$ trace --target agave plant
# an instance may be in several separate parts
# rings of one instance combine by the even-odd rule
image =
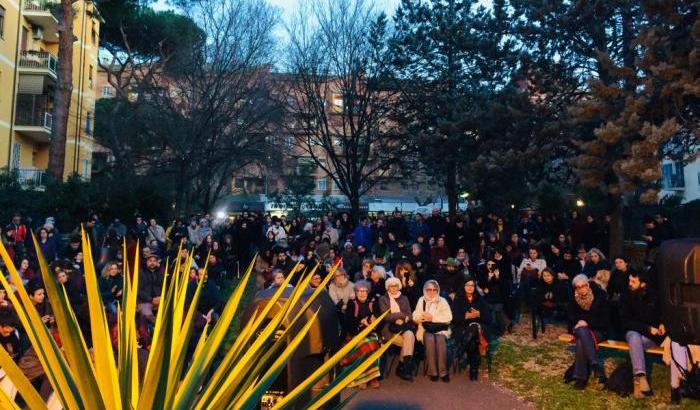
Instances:
[[[5,248],[0,243],[0,252],[16,290],[12,292],[10,285],[2,274],[0,278],[53,389],[52,397],[45,402],[4,348],[0,349],[0,365],[30,409],[62,408],[67,409],[246,409],[256,407],[309,331],[318,312],[314,313],[312,320],[304,321],[304,313],[319,295],[334,273],[335,267],[304,303],[299,302],[314,272],[302,275],[297,286],[283,302],[281,296],[294,274],[288,276],[267,304],[252,313],[230,346],[225,346],[223,340],[234,319],[242,314],[244,290],[253,271],[252,262],[226,303],[219,318],[211,328],[207,324],[191,357],[187,357],[186,350],[192,336],[192,324],[204,277],[200,278],[191,304],[185,304],[191,254],[182,269],[180,258],[170,268],[166,262],[163,288],[143,380],[139,377],[136,317],[139,262],[137,251],[133,272],[125,272],[122,297],[118,309],[118,346],[113,350],[107,318],[98,288],[97,277],[89,242],[83,232],[84,272],[92,342],[89,350],[64,288],[54,279],[35,240],[41,274],[54,312],[60,340],[59,346],[37,313]],[[390,344],[386,344],[366,359],[346,368],[307,403],[298,403],[301,397],[338,364],[381,320],[377,320],[329,358],[307,379],[290,390],[274,406],[281,409],[301,404],[309,408],[319,408],[341,393],[344,388],[376,361]],[[12,395],[0,388],[0,406],[4,409],[19,409]],[[274,304],[282,308],[274,315],[269,315]]]

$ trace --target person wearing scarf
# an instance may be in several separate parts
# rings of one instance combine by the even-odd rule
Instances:
[[[606,293],[597,286],[591,286],[588,277],[584,274],[580,274],[573,278],[574,296],[575,302],[570,304],[568,313],[570,328],[576,339],[576,346],[575,361],[573,371],[573,377],[576,389],[582,390],[586,388],[589,375],[587,370],[592,369],[594,375],[602,385],[606,380],[602,365],[597,355],[597,343],[604,341],[609,322],[609,307]]]
[[[369,294],[371,287],[370,283],[366,281],[358,281],[354,287],[354,297],[349,299],[345,313],[344,323],[344,333],[346,340],[356,335],[375,320],[375,313],[378,313],[379,308],[375,300],[369,299]],[[363,360],[381,347],[378,335],[374,332],[370,332],[340,363],[342,367],[348,367],[359,360]],[[379,388],[380,369],[378,361],[355,379],[349,386],[364,389],[368,385],[372,388]]]
[[[407,297],[401,294],[402,283],[398,278],[393,277],[386,279],[385,285],[388,292],[379,298],[379,312],[384,312],[389,311],[389,313],[384,319],[385,324],[382,330],[383,339],[387,340],[392,337],[396,332],[402,336],[395,339],[394,344],[401,347],[401,359],[397,371],[397,375],[404,380],[412,381],[414,379],[412,358],[414,350],[415,340],[414,327],[410,326],[412,317],[410,303]]]
[[[438,282],[434,280],[427,280],[423,287],[423,296],[419,298],[412,319],[421,326],[418,331],[418,339],[423,341],[425,348],[429,376],[432,381],[437,381],[441,379],[445,382],[449,382],[449,369],[447,365],[447,339],[450,335],[450,324],[452,320],[452,314],[451,309],[447,301],[439,295],[440,289]]]

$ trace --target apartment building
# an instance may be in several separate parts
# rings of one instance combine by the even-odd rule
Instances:
[[[58,78],[58,20],[59,6],[57,0],[0,0],[0,168],[16,170],[22,184],[42,186],[48,164],[49,153],[53,124],[53,100]],[[79,0],[74,3],[73,89],[68,122],[64,179],[75,173],[85,179],[90,179],[93,144],[93,133],[95,98],[94,88],[96,76],[101,16],[92,1]]]
[[[691,157],[687,158],[685,162],[677,162],[666,159],[662,160],[662,174],[661,185],[662,189],[660,193],[659,198],[669,195],[676,195],[681,197],[681,202],[686,203],[691,201],[700,199],[700,152],[696,151]]]

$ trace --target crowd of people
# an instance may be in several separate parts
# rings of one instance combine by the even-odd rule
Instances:
[[[395,340],[396,374],[404,380],[415,380],[419,363],[425,361],[425,372],[432,381],[449,382],[452,365],[469,370],[470,380],[478,380],[481,359],[491,341],[518,326],[523,314],[530,314],[534,339],[553,321],[567,323],[576,341],[575,363],[569,378],[577,389],[585,389],[591,375],[603,383],[606,377],[598,353],[598,343],[606,339],[627,340],[634,371],[634,397],[642,398],[652,394],[646,375],[644,349],[659,344],[667,332],[660,318],[655,280],[644,266],[633,267],[626,255],[608,255],[609,218],[596,219],[594,215],[544,215],[525,210],[516,217],[465,212],[449,218],[435,208],[430,215],[393,213],[362,217],[356,224],[347,212],[329,213],[317,219],[276,217],[249,212],[217,220],[209,215],[164,224],[139,216],[125,223],[117,219],[104,224],[98,215],[91,215],[68,235],[58,232],[54,218],[49,217],[39,224],[29,224],[18,213],[0,233],[1,240],[18,269],[23,283],[47,327],[56,332],[50,303],[47,299],[31,232],[58,283],[62,283],[85,334],[90,332],[85,296],[83,258],[80,229],[84,229],[94,254],[101,294],[108,316],[114,317],[122,294],[123,276],[139,251],[142,259],[138,292],[138,316],[140,344],[147,347],[161,295],[165,262],[194,255],[190,276],[193,286],[202,275],[206,275],[198,308],[201,319],[195,326],[214,320],[224,306],[223,290],[231,287],[256,254],[257,286],[262,289],[281,285],[292,270],[319,266],[309,286],[319,287],[325,274],[338,267],[326,293],[336,306],[341,340],[348,340],[388,310],[383,322],[342,363],[346,365],[368,355],[389,339]],[[51,391],[35,354],[16,319],[5,291],[0,289],[0,342],[32,381],[41,386],[43,395]],[[646,262],[651,264],[660,242],[675,235],[671,223],[661,214],[645,219]],[[358,388],[379,388],[389,365],[379,362],[354,382]],[[672,400],[677,403],[683,365],[688,361],[685,350],[678,345],[672,348],[677,365],[672,365]],[[296,275],[290,286],[297,286],[300,275]]]

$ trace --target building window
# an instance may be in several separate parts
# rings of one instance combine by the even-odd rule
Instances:
[[[101,91],[101,96],[104,97],[111,97],[112,95],[112,88],[108,86],[107,87],[103,87]]]
[[[86,118],[85,131],[86,135],[91,135],[92,133],[91,125],[92,121],[92,116],[90,112],[87,112]]]
[[[317,180],[317,189],[321,191],[326,191],[327,187],[327,182],[325,178],[321,178]]]
[[[683,171],[683,165],[679,162],[675,162],[671,163],[666,163],[662,165],[662,187],[665,189],[683,188],[685,187]]]
[[[20,166],[21,150],[21,146],[20,144],[15,142],[13,145],[14,145],[13,149],[13,153],[11,167],[13,169],[18,169]]]
[[[5,13],[5,7],[4,9],[1,5],[0,7],[0,38],[4,38],[4,31]]]
[[[89,88],[93,88],[93,67],[91,64],[89,67],[89,71],[88,76],[89,74],[88,82]]]
[[[97,44],[97,32],[95,23],[93,20],[92,25],[91,36],[92,44]]]
[[[89,176],[89,171],[90,161],[87,159],[83,159],[82,162],[82,177],[83,179],[87,179]]]

